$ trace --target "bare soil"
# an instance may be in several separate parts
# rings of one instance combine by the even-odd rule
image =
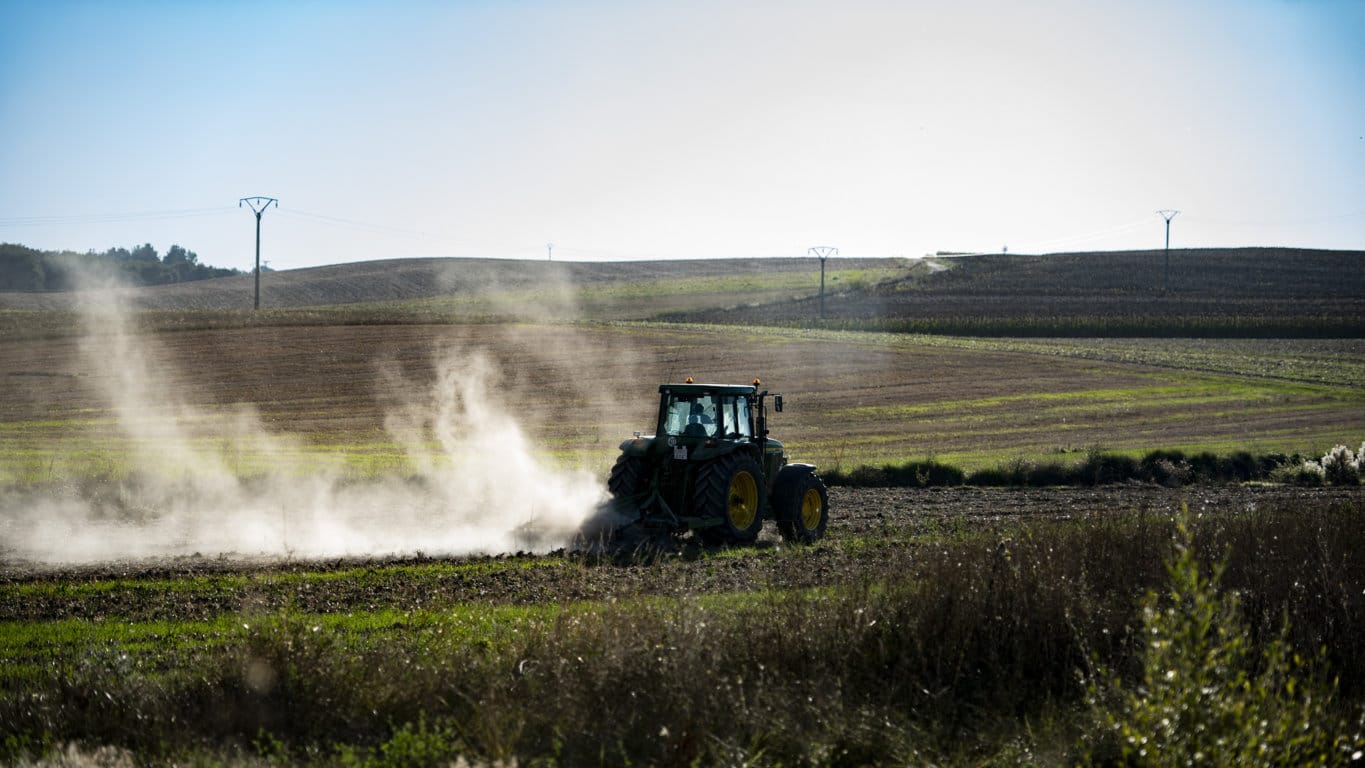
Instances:
[[[833,283],[824,302],[824,317],[831,323],[892,323],[903,320],[918,331],[1009,335],[1030,332],[1087,335],[1230,335],[1266,336],[1281,333],[1338,337],[1359,336],[1362,327],[1358,319],[1365,311],[1365,253],[1281,248],[1247,248],[1239,249],[1179,249],[1170,251],[1168,276],[1165,251],[1057,254],[1044,256],[985,254],[935,259],[946,268],[849,290]],[[733,324],[763,323],[796,324],[818,314],[815,297],[787,301],[671,313],[665,319]],[[1009,331],[992,330],[992,321]],[[1068,331],[1079,326],[1088,332]]]
[[[756,376],[788,398],[788,410],[771,421],[775,436],[787,442],[797,459],[848,469],[859,463],[898,462],[989,447],[1005,457],[1093,447],[1147,449],[1226,439],[1255,452],[1268,450],[1258,441],[1301,433],[1365,428],[1365,420],[1353,401],[1309,390],[1287,397],[1255,394],[1192,398],[1154,403],[1101,400],[1063,412],[1023,407],[1009,398],[1032,394],[1142,390],[1188,381],[1163,369],[1039,355],[773,336],[740,337],[728,330],[496,325],[372,325],[258,328],[154,334],[143,338],[150,376],[170,401],[209,415],[239,403],[253,407],[265,429],[339,447],[382,441],[385,412],[431,384],[435,359],[450,354],[463,361],[484,353],[503,372],[494,395],[534,437],[555,443],[559,452],[601,463],[634,430],[651,431],[658,383],[692,377],[699,381],[749,381]],[[19,442],[59,444],[76,430],[95,438],[117,439],[120,433],[106,392],[126,370],[91,364],[100,351],[72,338],[0,341],[0,422],[25,426],[12,434]],[[393,390],[396,371],[411,391]]]

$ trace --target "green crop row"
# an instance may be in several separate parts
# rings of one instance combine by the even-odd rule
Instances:
[[[1175,338],[1269,338],[1356,339],[1365,337],[1365,319],[1355,315],[1176,315],[1155,314],[1131,316],[1080,315],[1039,316],[1024,315],[1012,316],[888,317],[810,321],[819,327],[840,330],[988,337],[1024,337],[1122,338],[1131,337]]]
[[[1014,352],[1165,367],[1181,370],[1319,383],[1354,389],[1365,376],[1365,334],[1347,339],[1258,339],[1170,337],[1103,338],[1099,339],[1056,337],[998,338],[891,332],[885,330],[843,329],[807,323],[796,326],[737,326],[619,321],[601,324],[605,327],[649,331],[673,331],[746,340],[791,341],[802,340],[884,347],[897,350],[947,348],[980,351]]]

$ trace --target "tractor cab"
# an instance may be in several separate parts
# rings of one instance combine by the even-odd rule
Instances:
[[[717,438],[730,440],[753,439],[755,435],[753,412],[757,395],[754,387],[722,387],[703,385],[661,385],[660,422],[657,433],[663,436]],[[739,392],[729,391],[734,389],[748,390]]]

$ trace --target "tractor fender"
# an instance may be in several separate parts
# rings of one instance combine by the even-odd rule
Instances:
[[[795,505],[787,502],[797,487],[800,478],[814,473],[816,465],[800,463],[792,463],[784,466],[779,471],[775,480],[771,494],[772,503],[770,509],[775,510],[779,520],[789,515],[788,510],[794,509]]]
[[[625,440],[621,443],[620,448],[622,455],[631,457],[642,458],[646,456],[655,443],[655,437],[636,437]]]

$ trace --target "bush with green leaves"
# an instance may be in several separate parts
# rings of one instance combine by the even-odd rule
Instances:
[[[1088,696],[1097,721],[1085,750],[1088,763],[1128,766],[1319,766],[1365,763],[1365,708],[1353,719],[1344,715],[1336,699],[1337,683],[1325,677],[1326,663],[1322,652],[1311,666],[1291,648],[1287,619],[1278,637],[1258,645],[1244,620],[1238,594],[1220,591],[1221,565],[1205,576],[1196,557],[1187,510],[1177,526],[1174,554],[1168,563],[1169,591],[1164,597],[1149,592],[1142,607],[1144,648],[1139,681],[1127,683],[1109,669],[1093,673]]]

